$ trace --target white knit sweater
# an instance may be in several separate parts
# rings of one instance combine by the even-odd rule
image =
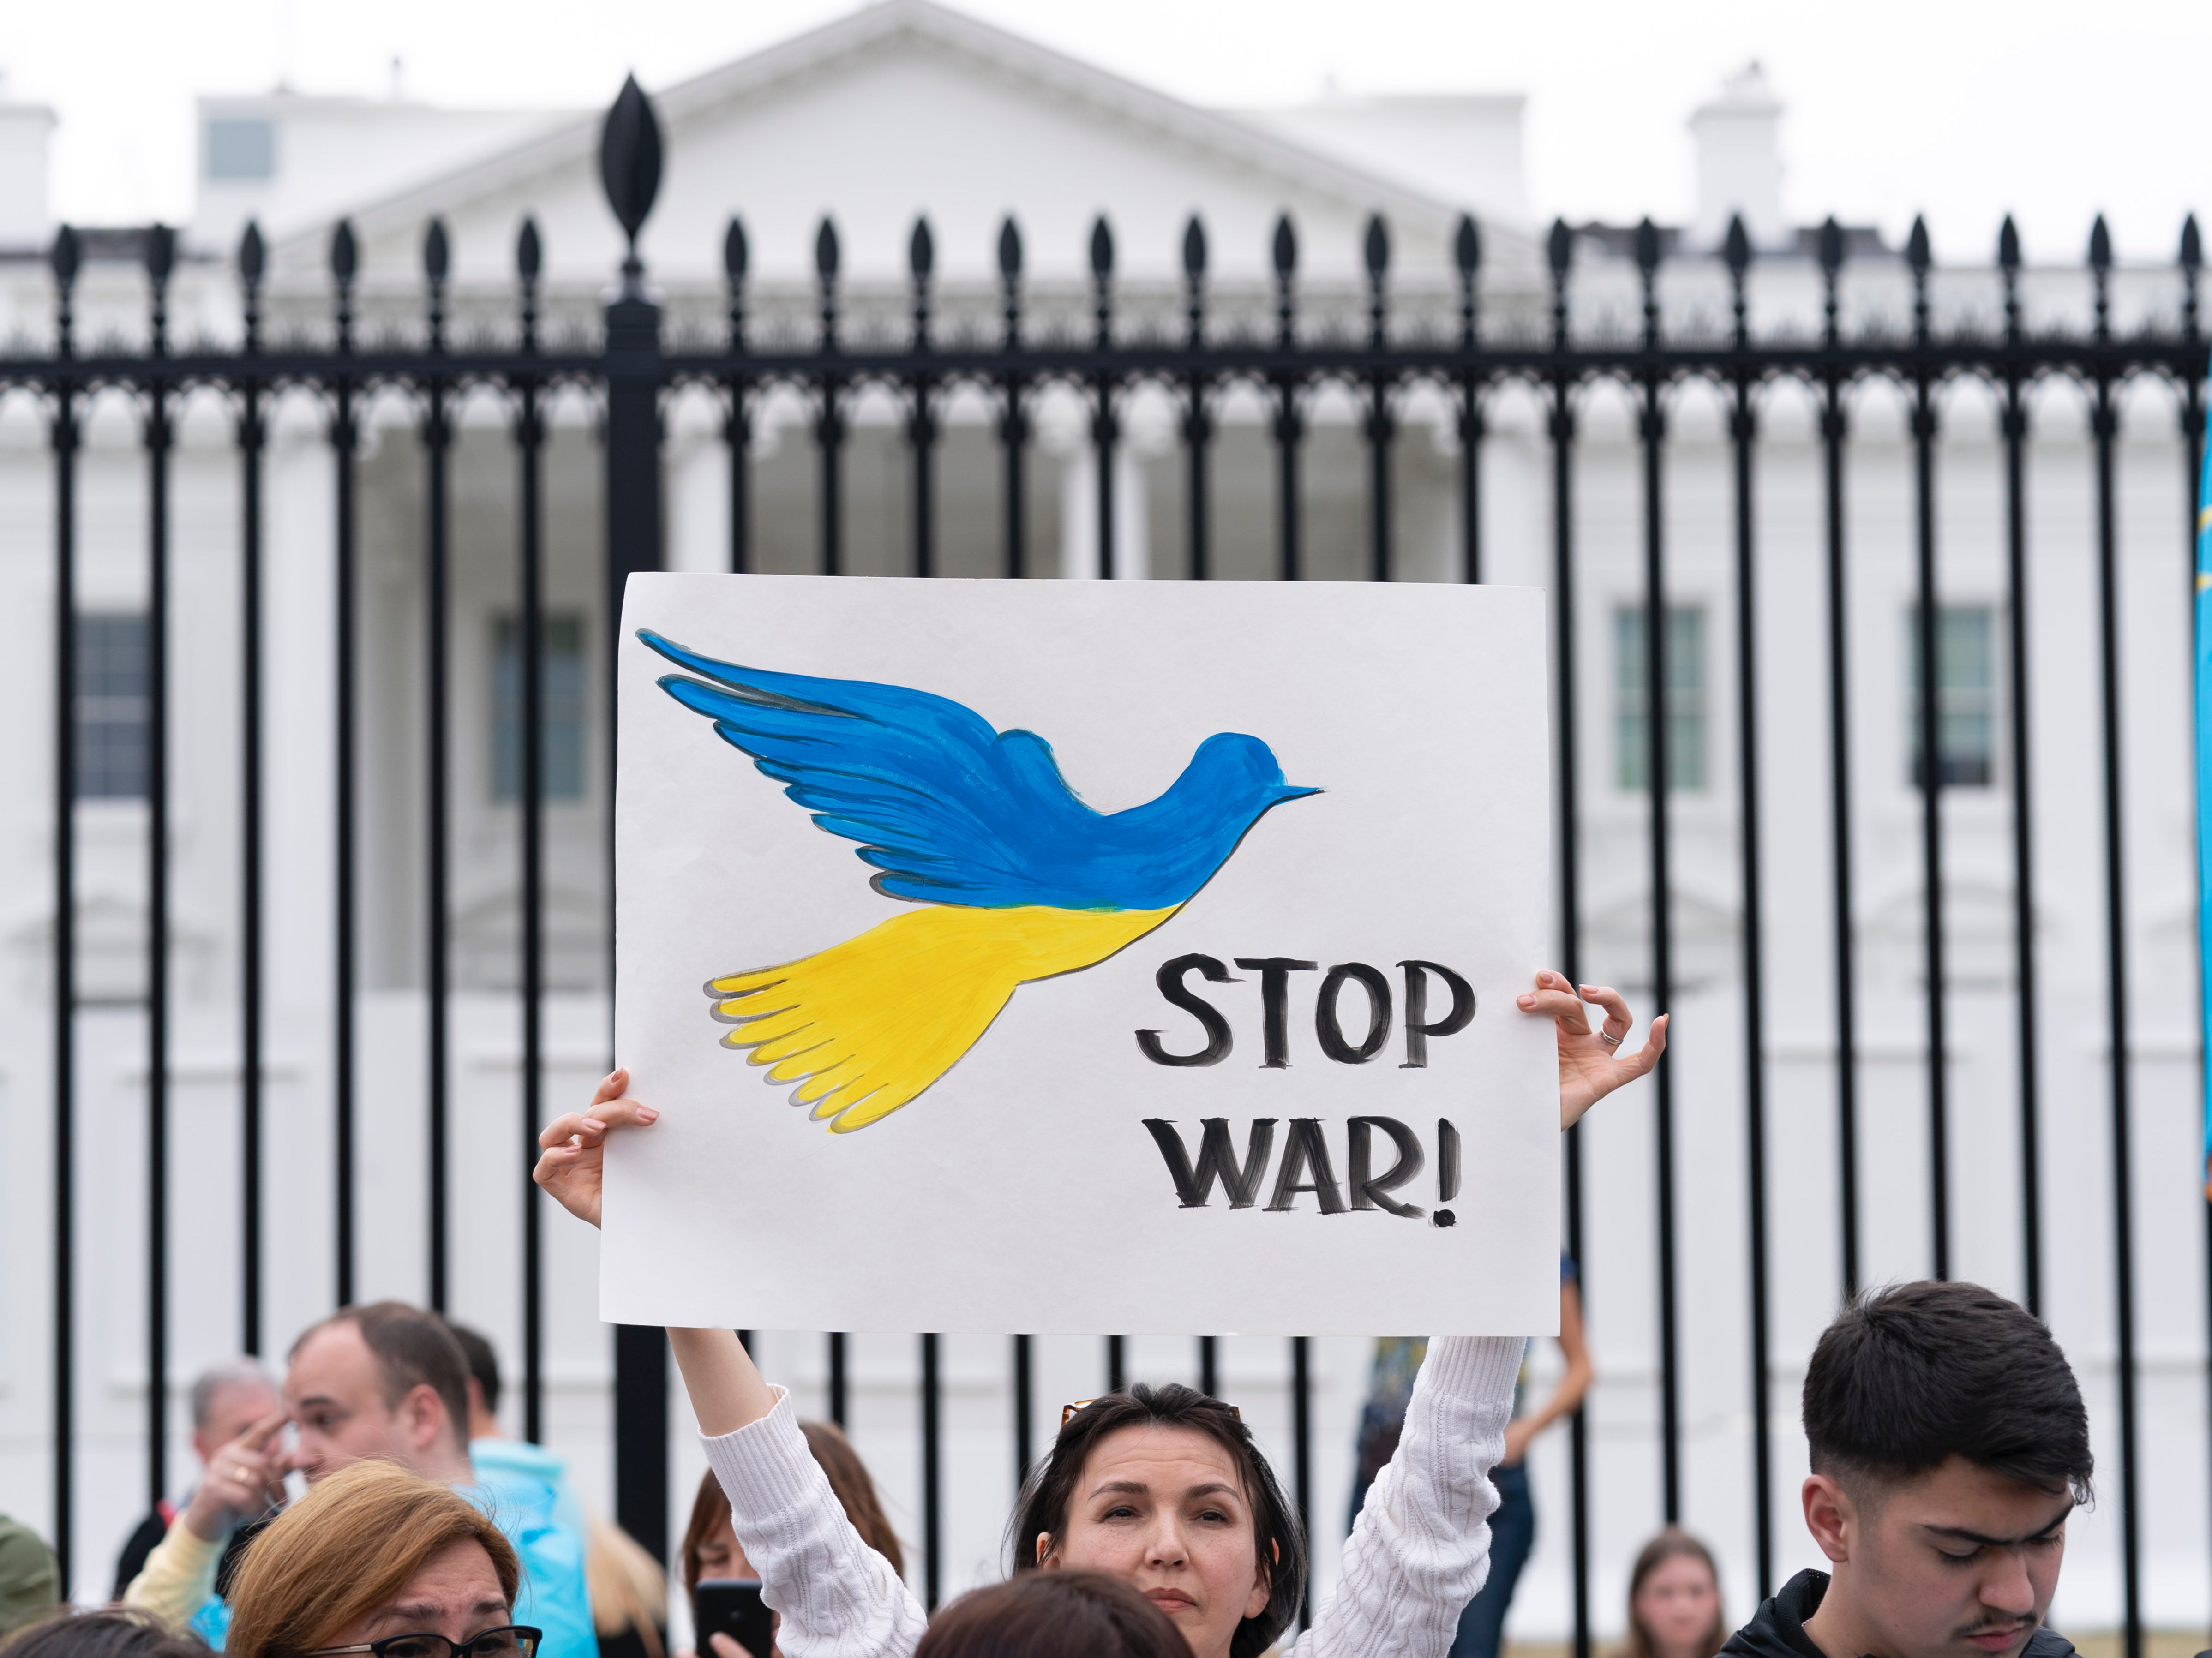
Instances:
[[[1460,1612],[1487,1576],[1488,1518],[1499,1501],[1487,1474],[1501,1457],[1524,1344],[1520,1338],[1454,1338],[1431,1341],[1415,1386],[1397,1452],[1373,1484],[1344,1552],[1342,1575],[1291,1655],[1445,1655]],[[922,1607],[884,1558],[862,1543],[799,1431],[787,1393],[780,1388],[769,1415],[728,1435],[702,1441],[732,1509],[734,1533],[763,1584],[763,1600],[783,1616],[778,1644],[792,1658],[819,1654],[904,1658],[914,1651],[927,1623]]]

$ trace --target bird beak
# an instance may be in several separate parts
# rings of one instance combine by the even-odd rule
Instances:
[[[1325,792],[1320,788],[1281,785],[1273,789],[1274,804]]]

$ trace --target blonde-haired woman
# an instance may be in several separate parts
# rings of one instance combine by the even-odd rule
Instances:
[[[233,1615],[226,1649],[234,1658],[265,1658],[273,1655],[368,1654],[375,1658],[534,1658],[540,1632],[509,1621],[521,1570],[512,1546],[491,1520],[454,1491],[387,1463],[369,1460],[327,1476],[252,1541],[244,1556],[231,1595]]]

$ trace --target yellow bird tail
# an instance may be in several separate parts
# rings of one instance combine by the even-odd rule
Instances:
[[[749,1049],[751,1064],[769,1066],[769,1083],[800,1083],[792,1098],[839,1133],[878,1121],[924,1092],[980,1038],[1021,983],[1083,969],[1107,958],[1164,922],[1180,906],[1149,911],[1085,911],[1034,906],[1000,908],[927,905],[907,910],[854,938],[796,962],[714,979],[706,986],[716,1017],[738,1027],[723,1038],[724,1046]]]

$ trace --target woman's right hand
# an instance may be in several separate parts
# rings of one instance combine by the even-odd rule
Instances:
[[[605,1145],[609,1132],[619,1127],[651,1125],[660,1114],[655,1108],[623,1096],[629,1079],[627,1069],[617,1068],[602,1081],[586,1112],[563,1114],[540,1133],[538,1143],[544,1150],[533,1170],[533,1179],[572,1214],[596,1227],[600,1225]]]

